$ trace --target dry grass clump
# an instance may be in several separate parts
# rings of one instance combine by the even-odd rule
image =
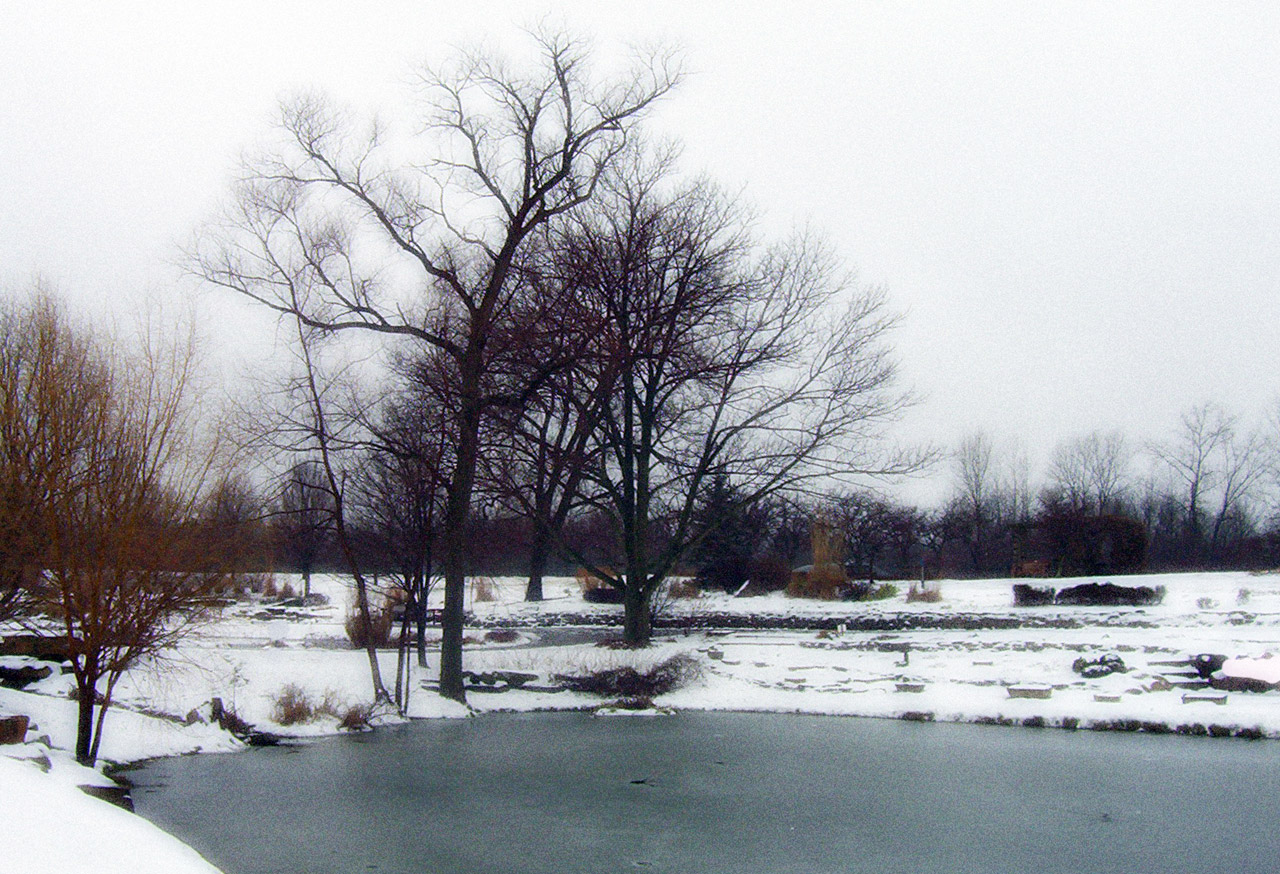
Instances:
[[[918,585],[913,583],[910,587],[905,600],[910,603],[937,603],[942,601],[942,594],[940,589],[936,585],[931,587]]]
[[[378,648],[390,647],[394,622],[392,611],[389,606],[379,610],[371,610],[370,621],[370,628],[373,645]],[[365,629],[358,610],[353,610],[348,616],[344,624],[346,633],[354,648],[364,648],[368,642],[365,633]]]
[[[556,675],[555,679],[571,690],[608,697],[623,698],[652,697],[672,691],[696,679],[701,673],[700,663],[689,655],[677,654],[643,672],[629,666],[604,669],[577,675]]]
[[[362,730],[369,727],[372,711],[369,705],[348,705],[334,689],[327,689],[319,703],[314,703],[308,693],[300,685],[290,683],[283,687],[274,700],[272,717],[279,725],[288,726],[312,722],[321,717],[330,717],[338,720],[339,728],[345,730]]]
[[[341,717],[339,723],[339,729],[347,731],[362,731],[371,728],[372,709],[371,705],[363,704],[349,706]]]
[[[278,724],[287,726],[309,722],[313,721],[316,715],[314,707],[306,691],[296,684],[286,684],[277,695],[273,703],[272,719]]]

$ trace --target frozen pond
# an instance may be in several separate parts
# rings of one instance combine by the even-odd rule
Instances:
[[[1272,742],[1125,735],[771,714],[689,713],[647,719],[561,714],[489,715],[467,720],[425,721],[361,736],[327,739],[304,746],[156,761],[131,774],[137,811],[186,841],[229,874],[349,874],[360,871],[572,874],[626,871],[767,874],[774,872],[1272,872],[1280,855],[1280,832],[1274,828],[1274,788],[1280,784],[1280,749]]]

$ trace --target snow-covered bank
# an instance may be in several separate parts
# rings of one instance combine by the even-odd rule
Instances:
[[[1176,664],[1203,652],[1253,660],[1242,664],[1266,676],[1271,658],[1280,663],[1280,575],[1223,573],[1129,577],[1115,583],[1166,587],[1164,603],[1148,607],[1013,607],[1011,580],[942,581],[940,603],[907,603],[904,592],[889,600],[864,604],[797,601],[778,595],[746,599],[715,596],[663,603],[663,615],[676,624],[715,615],[761,616],[829,627],[776,630],[663,629],[646,651],[615,650],[595,645],[621,608],[584,603],[573,579],[548,580],[546,602],[525,604],[522,579],[492,580],[495,599],[467,604],[477,624],[467,632],[466,668],[474,674],[467,709],[434,694],[435,667],[413,673],[409,717],[455,717],[487,712],[586,709],[606,703],[597,697],[563,689],[556,678],[627,666],[644,669],[675,655],[688,655],[701,666],[698,679],[654,700],[660,708],[770,711],[1055,727],[1280,738],[1280,691],[1202,693]],[[315,588],[331,600],[323,606],[281,607],[254,602],[238,603],[159,662],[139,666],[122,679],[103,734],[102,757],[119,764],[157,756],[242,749],[244,744],[206,720],[214,697],[261,730],[298,738],[338,732],[334,709],[369,701],[371,686],[365,654],[350,648],[343,628],[350,596],[341,577],[320,577]],[[66,787],[94,779],[71,763],[76,711],[69,677],[56,673],[21,690],[0,689],[0,715],[27,714],[50,743],[0,749],[18,758],[49,759],[50,775],[0,768],[0,797],[18,798],[35,778]],[[284,726],[277,721],[276,700],[289,685],[328,713],[311,720]],[[1072,664],[1105,656],[1120,658],[1127,670],[1098,677],[1083,677]],[[590,615],[593,629],[564,628],[564,617]],[[394,677],[395,653],[380,656],[384,678]],[[899,630],[847,630],[875,625],[868,618],[904,626]],[[29,871],[78,870],[37,863]],[[980,618],[957,629],[955,617]],[[503,625],[519,628],[514,634],[493,631]],[[1058,588],[1081,581],[1052,580]]]
[[[3,845],[4,870],[14,872],[64,874],[217,874],[220,870],[209,864],[194,850],[147,821],[109,803],[89,797],[67,781],[41,771],[35,764],[0,757],[0,818],[6,838]]]

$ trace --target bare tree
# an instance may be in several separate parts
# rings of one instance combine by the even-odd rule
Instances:
[[[280,150],[248,166],[238,190],[237,208],[220,229],[208,233],[193,256],[198,274],[324,333],[369,332],[437,348],[448,358],[458,390],[457,420],[451,424],[455,448],[441,541],[446,586],[439,691],[446,696],[463,700],[462,641],[468,520],[476,476],[480,430],[488,399],[486,383],[494,336],[507,317],[513,265],[531,233],[553,217],[570,212],[593,198],[599,179],[626,146],[629,131],[680,78],[668,55],[646,56],[609,86],[592,82],[583,45],[557,34],[538,38],[542,64],[534,70],[511,69],[502,60],[479,54],[464,55],[452,67],[423,74],[419,90],[426,139],[398,141],[376,122],[362,133],[318,97],[302,97],[282,109]],[[445,336],[435,330],[441,309],[451,313],[455,330]]]
[[[376,420],[368,425],[373,439],[363,452],[353,477],[354,505],[358,525],[371,537],[381,563],[387,563],[404,597],[395,698],[402,706],[407,703],[409,630],[414,625],[418,667],[427,668],[425,628],[427,615],[426,606],[436,563],[435,558],[451,456],[447,390],[440,389],[438,355],[405,365],[408,376],[404,386],[384,403]]]
[[[909,469],[920,459],[882,453],[876,441],[881,426],[901,408],[905,397],[891,387],[894,371],[883,342],[893,323],[879,289],[854,290],[824,245],[807,236],[767,249],[750,237],[748,217],[737,204],[704,182],[664,193],[662,168],[640,167],[612,178],[601,208],[567,223],[560,243],[575,268],[566,273],[579,296],[602,315],[597,378],[611,386],[585,482],[590,502],[612,519],[617,545],[614,564],[592,570],[624,594],[624,639],[642,645],[650,636],[649,600],[665,578],[706,531],[692,524],[704,484],[720,476],[748,506],[770,494]]]
[[[994,444],[990,436],[982,432],[974,432],[963,437],[953,457],[953,474],[955,482],[955,493],[951,515],[963,521],[962,537],[968,550],[974,570],[980,572],[985,569],[988,547],[997,511],[995,506],[997,487]]]
[[[1056,448],[1051,462],[1050,479],[1060,498],[1078,512],[1102,515],[1117,510],[1126,486],[1132,454],[1123,435],[1117,431],[1102,433],[1095,431]]]
[[[27,493],[29,520],[40,533],[35,606],[62,626],[67,639],[78,702],[76,757],[89,765],[97,759],[104,721],[117,682],[126,669],[175,642],[201,616],[209,594],[221,585],[221,569],[211,568],[202,535],[202,487],[214,457],[214,446],[197,444],[189,393],[194,346],[184,341],[148,346],[141,355],[127,355],[68,323],[51,298],[38,300],[9,327],[15,328],[20,392],[3,411],[20,421],[3,423],[5,436],[21,434],[24,471],[18,478],[38,488]]]
[[[276,528],[285,557],[296,571],[303,576],[303,597],[311,597],[311,578],[317,561],[330,540],[333,512],[331,499],[320,464],[313,460],[303,460],[294,464],[288,472],[281,489],[279,514],[276,520]]]
[[[1211,561],[1217,560],[1221,549],[1224,527],[1233,515],[1244,515],[1248,500],[1262,483],[1268,471],[1268,447],[1264,437],[1256,432],[1241,434],[1232,428],[1221,444],[1218,471],[1219,498],[1211,527],[1209,541],[1209,557]]]
[[[1219,473],[1215,468],[1215,458],[1233,438],[1236,420],[1215,403],[1204,403],[1183,414],[1177,434],[1171,441],[1153,446],[1152,451],[1183,487],[1184,536],[1187,548],[1194,553],[1201,549],[1204,541],[1204,512],[1202,504],[1205,493],[1216,484]]]

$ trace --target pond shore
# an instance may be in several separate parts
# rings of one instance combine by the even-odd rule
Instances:
[[[816,602],[775,595],[736,599],[724,594],[666,601],[658,614],[652,647],[627,651],[597,645],[616,636],[620,607],[585,603],[574,579],[548,579],[546,601],[524,603],[522,579],[488,580],[493,599],[468,601],[472,622],[465,656],[470,682],[467,707],[435,695],[435,651],[426,670],[415,669],[409,684],[409,718],[467,717],[486,713],[597,709],[611,701],[565,688],[560,678],[631,666],[642,671],[677,655],[694,660],[697,675],[682,687],[655,697],[653,713],[674,710],[786,712],[1080,730],[1103,730],[1258,739],[1280,737],[1280,691],[1221,691],[1208,687],[1189,662],[1200,653],[1280,663],[1280,574],[1206,573],[1117,578],[1116,583],[1166,587],[1162,603],[1144,607],[1013,607],[1012,580],[941,581],[938,603],[909,603],[902,591],[888,600],[864,603]],[[325,575],[313,582],[329,603],[310,607],[281,606],[255,599],[232,604],[214,621],[159,662],[138,666],[121,680],[102,740],[103,763],[119,765],[152,757],[242,749],[243,742],[209,721],[213,698],[259,729],[289,740],[338,733],[341,709],[370,699],[369,664],[344,636],[351,595],[342,577]],[[24,743],[0,748],[10,758],[36,760],[65,784],[104,782],[71,762],[75,725],[71,677],[57,672],[20,690],[0,688],[0,717],[23,713],[35,724]],[[302,722],[282,724],[277,702],[288,686],[321,712]],[[1124,669],[1089,677],[1078,669],[1106,658]],[[395,652],[384,650],[379,660],[385,678],[394,678]],[[6,656],[2,663],[16,667],[37,665],[31,658]],[[1088,580],[1039,581],[1060,588]],[[276,577],[298,590],[297,578]],[[384,713],[373,721],[398,721]]]
[[[724,594],[666,601],[657,616],[653,646],[639,651],[602,647],[600,642],[617,637],[620,607],[585,603],[573,578],[548,579],[546,601],[524,603],[522,579],[487,580],[492,598],[467,602],[473,622],[467,633],[468,707],[435,695],[435,668],[414,669],[409,685],[409,718],[469,717],[487,713],[565,710],[636,713],[607,707],[609,699],[567,689],[560,678],[630,667],[643,671],[677,655],[696,664],[695,676],[680,688],[654,697],[652,715],[672,710],[782,712],[1082,730],[1100,730],[1258,739],[1280,737],[1280,691],[1219,691],[1206,685],[1190,661],[1201,653],[1280,664],[1280,574],[1208,573],[1118,578],[1115,583],[1165,587],[1162,603],[1143,607],[1013,607],[1012,580],[941,581],[939,603],[909,603],[902,591],[888,600],[864,603],[816,602],[775,595],[736,599]],[[325,575],[313,582],[329,603],[312,607],[284,606],[259,599],[237,602],[162,660],[130,670],[118,687],[101,746],[103,767],[192,752],[231,752],[245,744],[209,719],[214,698],[256,728],[287,740],[338,733],[341,709],[370,699],[369,664],[345,637],[351,595],[342,577]],[[0,717],[20,713],[32,719],[25,743],[0,747],[0,755],[33,761],[60,787],[109,782],[100,771],[79,768],[72,759],[76,708],[69,696],[72,678],[56,670],[21,690],[0,688]],[[309,719],[284,725],[277,703],[288,686],[318,711]],[[379,656],[384,678],[394,678],[395,652]],[[45,663],[7,655],[0,662],[19,669]],[[1115,670],[1094,676],[1080,667],[1105,660]],[[1060,588],[1088,580],[1039,581]],[[300,588],[297,578],[277,577],[277,583]],[[380,714],[373,722],[398,722],[396,715]]]

